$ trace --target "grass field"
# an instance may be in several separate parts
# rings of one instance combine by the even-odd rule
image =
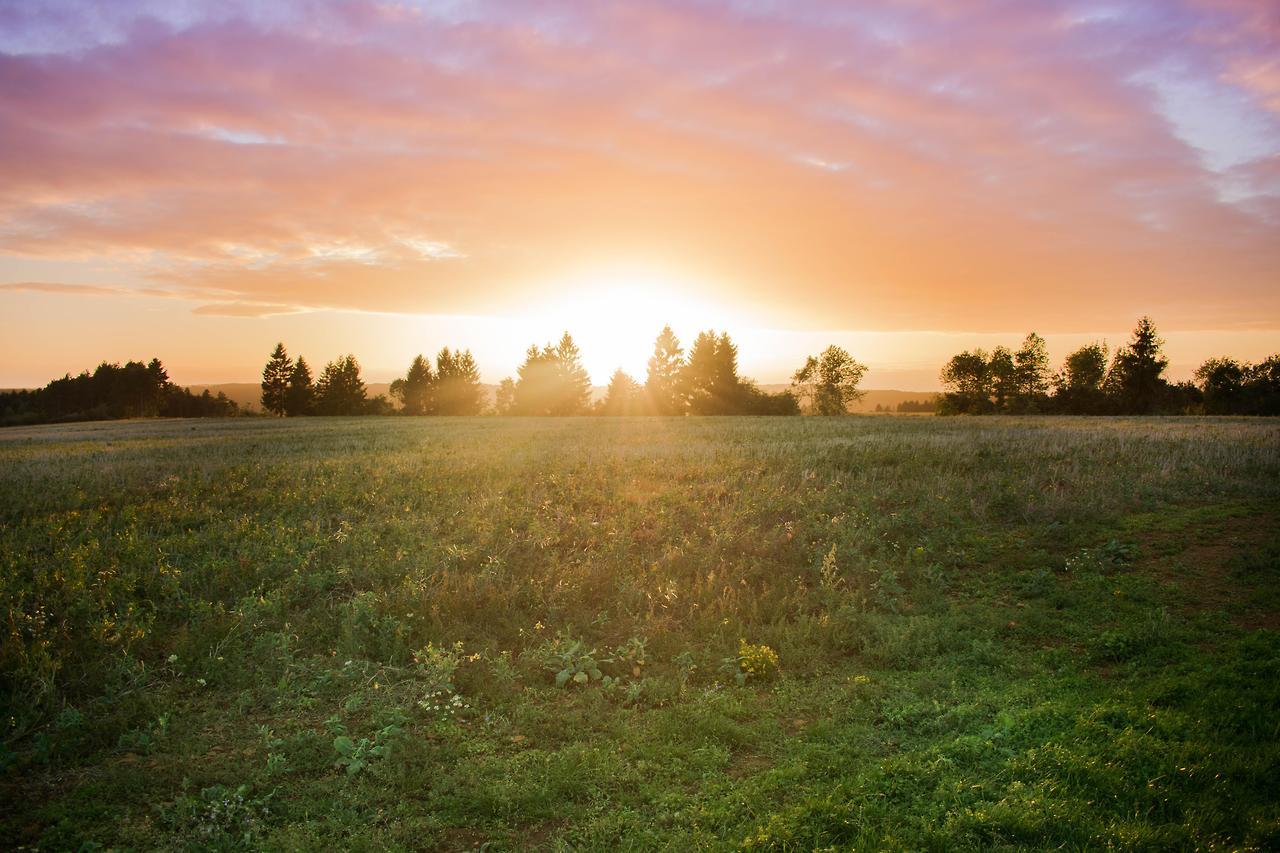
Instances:
[[[6,619],[0,654],[4,724],[0,763],[0,840],[47,849],[506,849],[1123,848],[1280,849],[1280,423],[1223,419],[853,419],[330,419],[116,423],[0,432],[0,595]]]

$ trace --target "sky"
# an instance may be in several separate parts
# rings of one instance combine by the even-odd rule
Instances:
[[[621,366],[640,378],[658,330],[669,322],[687,344],[700,328],[727,329],[739,344],[742,371],[764,383],[783,382],[808,354],[836,342],[870,367],[866,388],[936,389],[939,366],[960,349],[1016,344],[1031,329],[1046,337],[1054,361],[1092,339],[1122,344],[1140,315],[1154,318],[1178,379],[1210,355],[1256,360],[1280,349],[1280,4],[1270,0],[1154,0],[1150,2],[931,0],[655,0],[651,2],[279,0],[0,0],[0,387],[34,386],[102,362],[159,356],[179,383],[253,381],[277,339],[315,366],[352,351],[371,381],[385,381],[441,346],[472,348],[486,382],[513,374],[526,347],[573,333],[596,383]]]

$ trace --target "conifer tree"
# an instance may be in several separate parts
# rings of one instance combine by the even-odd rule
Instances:
[[[513,389],[512,413],[524,415],[577,415],[587,412],[590,399],[590,376],[581,364],[579,348],[566,331],[557,346],[547,345],[540,350],[535,344],[527,350],[524,363],[519,367]]]
[[[261,387],[262,392],[261,401],[264,411],[277,416],[286,415],[285,398],[293,366],[282,342],[278,343],[264,369]]]
[[[619,367],[612,376],[606,391],[606,395],[599,405],[598,410],[600,414],[613,416],[639,414],[643,395],[642,388],[633,378]]]
[[[566,331],[555,349],[556,368],[559,387],[552,413],[556,415],[573,415],[585,413],[590,405],[591,391],[590,376],[582,364],[580,351],[570,334]]]
[[[1163,341],[1158,335],[1151,319],[1145,316],[1140,319],[1129,344],[1117,350],[1107,380],[1109,390],[1116,399],[1122,412],[1132,414],[1147,414],[1155,411],[1162,393],[1168,385],[1162,376],[1169,362],[1162,354]]]
[[[314,388],[311,371],[304,358],[299,356],[294,365],[289,377],[287,389],[285,395],[285,412],[287,416],[299,416],[311,414],[313,409],[314,401]]]
[[[660,415],[683,415],[686,407],[681,376],[684,360],[684,352],[677,338],[669,325],[664,327],[655,342],[653,354],[648,362],[648,370],[645,386],[645,392],[654,413]]]
[[[434,377],[428,360],[420,354],[413,359],[405,377],[398,378],[391,383],[389,391],[391,395],[401,401],[403,414],[412,415],[425,415],[430,411]]]
[[[436,385],[433,412],[442,415],[478,415],[483,407],[483,396],[478,368],[470,350],[451,351],[446,346],[437,355]]]
[[[366,386],[360,376],[360,366],[353,355],[346,355],[326,365],[316,385],[316,407],[319,414],[332,415],[353,415],[365,413],[366,404]]]

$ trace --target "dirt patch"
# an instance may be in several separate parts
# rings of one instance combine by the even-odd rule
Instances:
[[[1280,599],[1275,594],[1275,572],[1243,572],[1239,570],[1240,559],[1260,555],[1280,541],[1280,513],[1264,513],[1222,520],[1186,531],[1175,540],[1167,531],[1153,532],[1141,538],[1142,552],[1151,556],[1139,559],[1135,568],[1153,575],[1166,587],[1177,591],[1181,609],[1188,613],[1225,612],[1235,625],[1245,629],[1280,630]]]
[[[743,779],[756,775],[769,769],[773,766],[773,762],[766,756],[753,753],[744,753],[734,757],[726,771],[728,776],[735,779]]]

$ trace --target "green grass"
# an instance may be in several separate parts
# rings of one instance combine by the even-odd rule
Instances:
[[[252,849],[709,849],[1280,848],[1280,586],[1280,423],[1226,419],[316,419],[295,421],[141,422],[0,431],[0,703],[0,839],[44,849],[153,848]],[[777,673],[745,674],[737,658],[742,640],[777,651]]]

